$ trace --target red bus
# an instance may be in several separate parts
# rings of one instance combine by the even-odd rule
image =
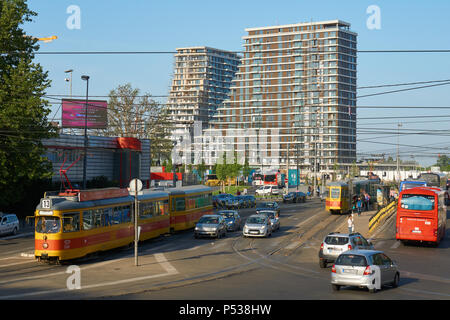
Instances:
[[[396,227],[396,239],[400,240],[405,242],[409,240],[413,241],[430,242],[438,244],[445,235],[446,223],[445,191],[439,188],[429,187],[416,187],[401,191],[398,201]]]
[[[279,173],[268,174],[264,175],[264,185],[269,185],[284,186],[285,184],[284,177],[285,176],[280,173],[278,172]]]

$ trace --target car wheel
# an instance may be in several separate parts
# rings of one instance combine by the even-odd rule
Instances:
[[[320,268],[326,268],[327,266],[327,260],[323,259],[321,259],[320,258],[319,263]]]
[[[341,286],[339,285],[332,284],[332,287],[333,291],[339,291]]]
[[[398,287],[400,278],[399,273],[396,273],[396,274],[392,283],[392,287],[395,288],[397,288]]]
[[[14,228],[13,233],[12,231],[12,235],[16,235],[18,230],[16,229],[18,228]]]

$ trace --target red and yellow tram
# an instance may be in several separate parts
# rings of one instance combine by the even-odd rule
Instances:
[[[130,196],[127,189],[120,189],[110,188],[75,192],[52,195],[46,194],[37,207],[35,213],[35,257],[39,260],[69,260],[86,256],[95,252],[104,251],[132,244],[134,240],[134,197]],[[142,241],[157,237],[162,234],[192,228],[201,216],[212,212],[212,189],[205,186],[189,186],[158,191],[144,190],[138,197],[138,224],[141,229],[139,240]]]

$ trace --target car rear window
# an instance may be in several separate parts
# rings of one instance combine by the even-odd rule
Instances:
[[[348,243],[349,239],[348,237],[332,236],[327,236],[325,240],[325,243],[329,245],[344,245]]]
[[[341,254],[338,258],[335,263],[336,265],[353,266],[367,266],[367,262],[365,256],[360,255],[346,254]]]

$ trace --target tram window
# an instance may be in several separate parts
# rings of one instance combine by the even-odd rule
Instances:
[[[184,197],[182,198],[174,198],[173,201],[172,206],[175,212],[176,211],[184,211],[186,208],[185,203],[185,199]]]
[[[83,222],[83,230],[90,230],[94,228],[95,228],[95,215],[92,209],[88,211],[84,211],[83,214],[82,218]]]
[[[162,201],[158,201],[157,205],[158,207],[158,214],[161,215],[169,215],[169,209],[168,211],[169,204],[168,200],[164,200]]]
[[[331,188],[331,198],[335,199],[340,197],[340,189],[338,188]]]
[[[71,232],[75,232],[80,231],[80,214],[78,213],[71,213],[67,214],[63,214],[63,231],[64,233]]]
[[[139,206],[139,218],[142,219],[147,219],[153,217],[154,213],[154,203],[152,202],[149,202],[145,203],[140,203]]]
[[[132,221],[131,220],[131,211],[130,206],[126,206],[122,207],[122,212],[121,210],[122,216],[122,221],[123,223]]]
[[[94,216],[95,214],[94,220],[94,224],[95,228],[98,228],[102,226],[102,220],[103,210],[101,209],[95,209],[94,211],[93,209]]]
[[[120,224],[121,222],[121,207],[114,207],[113,209],[112,224]]]
[[[60,221],[59,217],[43,217],[41,216],[37,218],[36,227],[36,232],[41,233],[57,233],[59,232],[61,227],[60,225]]]
[[[112,208],[107,208],[103,209],[101,224],[103,227],[112,225]]]

